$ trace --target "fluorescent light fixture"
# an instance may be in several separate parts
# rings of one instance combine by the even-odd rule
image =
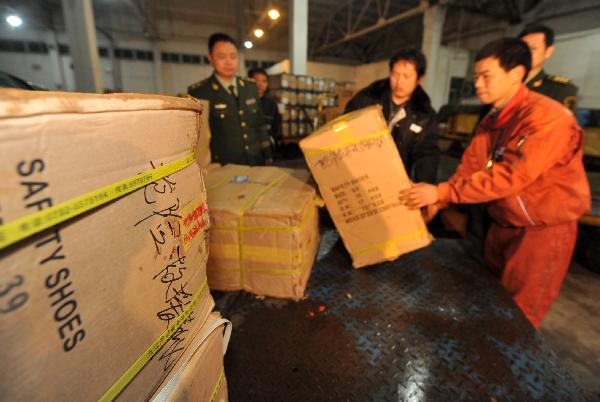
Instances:
[[[8,15],[10,16],[6,17],[6,20],[9,25],[13,27],[18,27],[22,25],[23,21],[21,18],[15,15]]]
[[[253,47],[253,43],[250,41],[248,40],[244,42],[244,47],[248,49],[251,49]]]
[[[274,8],[268,11],[268,16],[273,20],[275,20],[279,18],[280,16],[280,14],[278,10]]]
[[[264,35],[264,31],[262,29],[258,28],[254,30],[254,33],[255,37],[260,38]]]

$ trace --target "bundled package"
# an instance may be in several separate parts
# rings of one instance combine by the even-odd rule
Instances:
[[[408,209],[399,202],[399,192],[411,185],[395,143],[390,134],[380,106],[372,106],[339,117],[301,141],[300,146],[317,183],[322,197],[346,247],[353,259],[353,266],[357,268],[396,258],[403,254],[430,244],[431,237],[419,211]]]
[[[221,168],[208,171],[205,175],[211,221],[210,238],[210,252],[207,271],[210,288],[225,291],[244,290],[260,295],[300,300],[303,296],[319,243],[318,214],[314,187],[309,184],[310,174],[304,170],[281,169],[274,167],[252,167],[237,165],[226,165]]]
[[[208,223],[206,194],[202,176],[194,155],[201,127],[202,104],[188,99],[147,95],[106,95],[0,90],[0,268],[2,272],[0,300],[0,339],[5,348],[0,358],[0,394],[4,400],[51,401],[84,400],[145,400],[152,396],[205,322],[214,304],[207,287],[206,271]]]
[[[151,402],[227,402],[227,386],[223,362],[223,357],[226,352],[231,332],[231,323],[221,318],[218,313],[212,313],[192,342],[176,366],[168,375]]]

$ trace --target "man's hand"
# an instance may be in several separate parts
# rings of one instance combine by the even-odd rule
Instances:
[[[437,186],[425,183],[418,183],[407,189],[400,191],[399,198],[400,202],[411,209],[416,209],[435,204],[438,200]]]

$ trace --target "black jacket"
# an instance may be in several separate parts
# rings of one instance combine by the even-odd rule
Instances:
[[[436,120],[436,113],[432,107],[429,97],[419,84],[415,90],[411,98],[405,106],[406,117],[398,122],[392,129],[392,134],[408,174],[416,182],[436,183],[437,172],[440,151],[438,145],[438,128]],[[390,90],[389,79],[385,78],[374,82],[356,94],[346,105],[345,113],[372,105],[378,104],[382,106],[386,121],[390,121]]]
[[[264,94],[260,99],[263,118],[270,141],[273,146],[278,147],[282,141],[281,122],[281,118],[278,110],[278,106],[274,99],[267,94]]]

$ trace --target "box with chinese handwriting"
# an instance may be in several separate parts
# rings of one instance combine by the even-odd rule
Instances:
[[[194,155],[200,128],[202,105],[189,99],[133,94],[106,95],[6,90],[0,90],[0,282],[0,341],[4,347],[0,359],[0,394],[4,400],[97,400],[108,391],[123,388],[133,378],[120,395],[119,400],[142,400],[151,397],[206,319],[214,304],[207,288],[206,270],[208,217],[203,179]],[[95,204],[99,199],[111,201],[36,233],[42,223]],[[141,372],[135,376],[134,364],[140,358]]]
[[[358,268],[396,258],[401,255],[430,244],[431,237],[419,211],[409,210],[399,202],[399,192],[409,186],[410,182],[396,146],[390,134],[379,106],[372,106],[339,117],[301,141],[300,145],[310,169],[318,185],[321,195],[349,253],[352,257],[354,267]]]
[[[178,363],[169,374],[151,401],[182,402],[226,402],[228,398],[227,387],[223,358],[226,351],[231,333],[231,322],[222,319],[218,313],[212,313],[197,335],[193,339],[192,343]]]
[[[225,165],[221,169],[208,171],[205,176],[211,222],[209,256],[207,271],[210,288],[225,291],[245,290],[260,295],[298,300],[303,298],[305,288],[311,272],[319,241],[317,201],[314,187],[310,183],[310,173],[305,170],[282,169],[274,167],[252,167],[237,165]]]

